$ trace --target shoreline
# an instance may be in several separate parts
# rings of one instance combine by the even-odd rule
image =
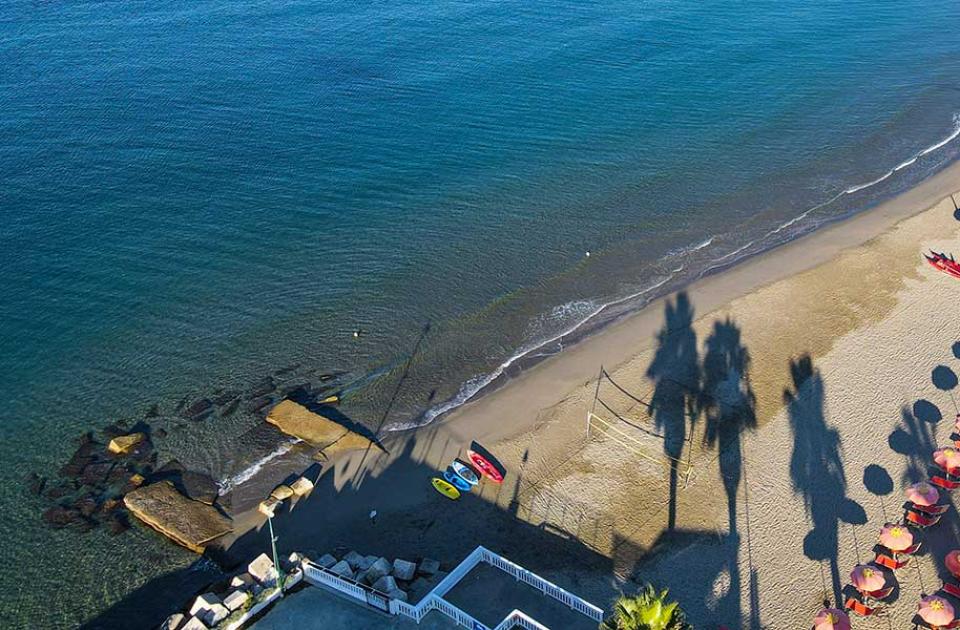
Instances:
[[[438,424],[457,424],[477,421],[489,423],[491,415],[506,413],[505,405],[518,407],[528,414],[556,403],[560,398],[551,402],[548,396],[539,396],[529,405],[527,396],[512,396],[508,391],[532,380],[533,386],[552,379],[556,390],[566,392],[594,378],[603,363],[606,368],[614,368],[644,348],[629,344],[630,337],[650,339],[656,328],[665,300],[678,291],[688,292],[704,314],[764,286],[823,264],[845,250],[865,243],[903,220],[921,213],[960,188],[960,159],[904,192],[871,208],[831,222],[803,236],[732,263],[651,301],[638,310],[601,325],[598,330],[586,330],[561,353],[533,358],[530,365],[520,365],[517,375],[509,375],[506,370],[464,403],[426,424],[396,433],[411,433]],[[485,439],[507,437],[523,430],[522,426],[512,432],[483,432]],[[594,367],[587,370],[553,364],[563,361],[568,356],[567,363],[591,363]],[[507,401],[488,400],[499,394]],[[522,364],[525,354],[516,360]],[[614,357],[603,361],[601,356]]]

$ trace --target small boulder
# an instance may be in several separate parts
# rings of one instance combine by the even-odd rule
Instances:
[[[106,481],[114,465],[109,462],[103,462],[101,463],[92,463],[86,466],[80,475],[79,480],[83,485],[96,486]]]
[[[354,570],[360,567],[360,565],[363,561],[364,557],[356,551],[352,550],[344,556],[343,560],[347,562],[350,566]]]
[[[416,563],[411,562],[400,559],[396,559],[393,564],[393,569],[392,574],[396,579],[406,581],[411,581],[413,578],[416,571]]]
[[[266,395],[272,392],[276,389],[276,385],[271,377],[267,377],[254,385],[248,393],[248,398],[255,399]]]
[[[272,518],[275,514],[276,509],[283,503],[272,495],[259,504],[258,511],[265,516]]]
[[[98,509],[98,504],[97,499],[93,494],[88,494],[78,499],[74,504],[74,506],[83,516],[88,517],[92,516]]]
[[[400,590],[393,576],[385,575],[376,580],[371,586],[375,589],[383,593],[389,593],[393,591]]]
[[[279,500],[279,501],[283,501],[291,497],[294,493],[293,489],[289,486],[285,484],[280,484],[271,492],[270,496],[275,498]]]
[[[382,577],[389,575],[392,569],[391,563],[386,559],[381,557],[376,560],[365,573],[365,581],[369,584],[373,584]]]
[[[237,398],[238,392],[232,390],[228,390],[218,395],[213,399],[213,403],[217,406],[223,406],[229,403]]]
[[[359,563],[358,569],[362,571],[366,571],[377,561],[378,557],[374,555],[369,555],[364,557]]]
[[[125,513],[121,512],[113,512],[104,517],[103,521],[111,535],[117,535],[127,531],[130,527],[129,521]]]
[[[290,486],[296,496],[303,496],[313,491],[314,485],[310,480],[305,477],[298,477]]]
[[[79,510],[60,506],[54,506],[43,512],[42,518],[49,526],[55,529],[59,529],[82,522],[83,518]]]
[[[264,586],[273,586],[278,578],[278,573],[271,560],[265,553],[262,553],[248,565],[247,572],[259,583]]]
[[[246,592],[242,590],[235,590],[223,599],[223,605],[230,611],[235,611],[242,607],[250,598],[250,595]]]
[[[318,560],[314,561],[314,564],[318,565],[324,568],[330,568],[337,563],[337,559],[332,555],[327,553],[320,557]]]
[[[204,623],[211,627],[215,627],[216,626],[230,615],[230,611],[222,604],[214,604],[204,612],[198,615]]]
[[[262,397],[256,398],[248,402],[246,408],[249,413],[258,413],[272,402],[272,398],[268,396],[264,396]]]
[[[189,615],[199,616],[204,611],[209,610],[212,606],[221,604],[222,602],[219,596],[211,592],[208,592],[196,597],[189,610]]]
[[[179,630],[207,630],[208,626],[201,621],[198,617],[191,617]]]
[[[233,577],[228,585],[234,589],[248,589],[254,582],[254,580],[250,574],[246,573],[242,573]]]
[[[194,471],[184,470],[179,474],[179,480],[174,480],[175,487],[188,497],[194,500],[211,505],[214,503],[219,495],[219,487],[216,481],[210,475],[203,473]]]
[[[125,435],[121,435],[111,439],[107,447],[108,452],[118,455],[125,454],[131,451],[146,439],[146,434],[138,432]]]
[[[291,552],[287,558],[281,559],[281,563],[284,567],[284,570],[288,572],[293,569],[299,567],[301,562],[302,558],[300,554],[296,552]]]
[[[386,593],[389,598],[405,602],[409,601],[408,600],[408,594],[403,590],[398,588],[392,591],[389,591]]]
[[[343,560],[330,567],[330,571],[337,575],[351,580],[355,578],[355,575],[349,564],[344,560]]]
[[[161,625],[159,630],[180,630],[184,624],[186,617],[181,613],[174,613],[167,618]]]
[[[423,558],[417,568],[417,572],[421,575],[429,577],[434,575],[440,570],[440,562],[436,560],[428,558]]]

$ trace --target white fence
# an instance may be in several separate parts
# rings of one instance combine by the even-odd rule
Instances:
[[[389,598],[384,594],[371,588],[340,576],[307,560],[301,562],[305,579],[312,584],[322,584],[346,595],[350,598],[396,615],[401,614],[419,622],[431,611],[435,610],[454,620],[461,626],[475,630],[489,630],[486,626],[464,611],[442,598],[479,563],[484,562],[539,590],[546,595],[562,603],[571,609],[599,622],[603,620],[603,611],[599,608],[529,571],[482,547],[477,548],[415,605]],[[551,630],[519,610],[514,610],[496,626],[494,630],[508,630],[517,626],[529,630]],[[385,608],[381,600],[388,603]]]

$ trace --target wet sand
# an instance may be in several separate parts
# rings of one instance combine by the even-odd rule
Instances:
[[[904,484],[925,476],[931,450],[948,439],[960,390],[947,388],[960,366],[952,345],[960,341],[960,283],[928,267],[920,253],[930,248],[960,253],[960,224],[949,194],[960,189],[960,164],[954,165],[887,204],[693,284],[682,296],[671,296],[583,341],[430,426],[384,438],[389,454],[354,452],[326,464],[313,494],[274,520],[282,549],[327,551],[338,547],[395,557],[430,556],[452,566],[478,544],[494,549],[606,608],[617,592],[647,579],[672,590],[697,627],[805,628],[823,597],[836,598],[855,562],[868,560],[880,525],[900,515]],[[857,624],[865,628],[907,627],[920,591],[935,591],[943,553],[957,541],[960,524],[953,509],[929,535],[926,546],[934,552],[898,575],[900,597],[886,618]],[[476,440],[498,457],[509,473],[501,486],[490,483],[454,504],[431,490],[429,478]],[[290,471],[279,461],[233,493],[237,532],[227,545],[234,558],[250,557],[268,545],[263,520],[251,508]],[[587,430],[586,413],[592,406],[601,364],[622,390],[603,379],[598,414],[616,426],[618,440]],[[681,461],[674,474],[662,460],[665,449]],[[379,512],[376,524],[367,519],[371,508]]]

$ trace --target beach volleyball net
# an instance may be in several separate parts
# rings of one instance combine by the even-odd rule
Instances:
[[[621,386],[601,365],[597,378],[593,400],[586,414],[586,431],[588,439],[602,439],[638,458],[667,469],[675,469],[685,487],[693,470],[692,430],[685,429],[683,438],[675,448],[668,449],[666,432],[658,427],[651,411],[651,400],[653,392],[632,392]],[[683,414],[682,421],[685,427],[691,426],[690,410],[685,408],[677,411]]]

